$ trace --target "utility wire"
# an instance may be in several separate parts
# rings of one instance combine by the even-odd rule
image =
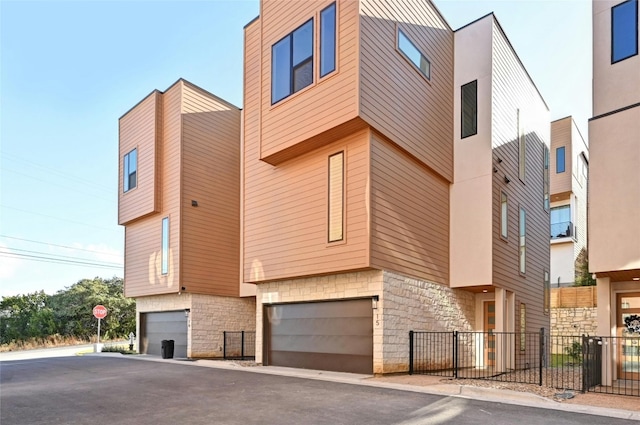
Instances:
[[[90,260],[84,258],[73,256],[69,256],[44,252],[28,250],[14,248],[12,247],[0,247],[0,249],[6,249],[10,250],[9,254],[13,254],[12,250],[13,251],[25,252],[30,254],[34,254],[47,255],[54,257],[59,257],[62,259],[66,258],[76,260]],[[101,261],[101,264],[117,266],[122,266],[122,264],[113,262],[109,262]]]
[[[61,218],[48,215],[44,214],[21,209],[9,206],[0,204],[0,207],[14,210],[30,214],[32,214],[49,218],[61,221],[97,228],[102,230],[115,231],[117,230],[94,225],[75,221]]]
[[[106,253],[100,251],[80,248],[63,245],[60,245],[46,242],[27,239],[15,237],[7,235],[0,234],[0,237],[17,240],[34,243],[43,245],[52,246],[58,247],[87,252],[96,253],[103,255],[111,256],[121,258],[121,254]]]
[[[123,266],[116,266],[105,264],[90,262],[68,260],[62,259],[58,259],[53,257],[39,256],[25,254],[15,253],[0,251],[0,257],[15,258],[23,258],[28,260],[60,264],[65,264],[82,266],[89,267],[107,268],[114,269],[122,269]]]

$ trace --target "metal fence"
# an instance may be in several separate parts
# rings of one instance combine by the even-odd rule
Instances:
[[[640,337],[592,337],[581,335],[547,335],[542,328],[540,332],[420,332],[410,331],[409,373],[434,375],[459,379],[481,379],[505,382],[534,384],[567,390],[588,391],[640,396]]]
[[[244,360],[251,359],[255,359],[255,331],[223,331],[224,340],[223,347],[223,355],[224,359],[239,359]]]

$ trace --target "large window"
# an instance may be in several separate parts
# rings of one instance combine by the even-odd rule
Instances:
[[[462,86],[461,91],[462,120],[461,127],[462,127],[461,136],[463,138],[477,134],[477,80],[475,80]]]
[[[161,253],[161,273],[164,275],[168,274],[169,268],[169,217],[162,218],[162,230]]]
[[[343,230],[344,222],[344,209],[343,205],[344,193],[344,151],[329,156],[329,185],[328,202],[329,206],[328,211],[328,242],[334,242],[344,240],[344,234]]]
[[[629,0],[613,7],[611,13],[611,62],[615,63],[636,55],[638,54],[638,0]]]
[[[313,52],[314,48],[313,41],[314,36],[313,23],[313,19],[311,19],[272,46],[272,104],[277,102],[306,87],[313,83]]]
[[[550,207],[550,187],[549,152],[549,148],[544,144],[543,155],[544,155],[543,160],[544,166],[543,173],[543,206],[544,210],[548,212]]]
[[[526,212],[521,206],[519,216],[519,259],[520,273],[524,274],[526,271]]]
[[[137,149],[134,149],[128,153],[124,156],[123,165],[123,187],[124,192],[134,189],[137,185]]]
[[[420,52],[417,47],[413,44],[402,30],[398,29],[398,50],[403,53],[406,58],[415,65],[418,70],[428,79],[430,79],[430,62],[425,55]]]
[[[550,215],[550,235],[552,239],[567,237],[573,236],[572,235],[571,209],[571,205],[565,205],[563,206],[551,208]]]
[[[336,67],[336,5],[334,2],[333,4],[324,9],[320,14],[320,78],[334,71]]]
[[[506,239],[508,236],[508,199],[507,195],[503,192],[501,192],[501,236]]]
[[[565,172],[565,147],[560,147],[556,149],[556,173],[561,173]]]
[[[520,108],[518,111],[518,155],[519,179],[523,182],[525,182],[526,170],[526,135],[524,127],[524,119],[523,112]]]

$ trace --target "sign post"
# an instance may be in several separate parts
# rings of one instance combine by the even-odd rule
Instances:
[[[93,309],[93,314],[98,320],[98,329],[97,344],[101,343],[100,342],[100,335],[101,319],[105,318],[107,314],[107,309],[102,305],[96,305]]]

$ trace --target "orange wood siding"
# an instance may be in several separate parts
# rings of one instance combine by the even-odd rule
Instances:
[[[543,314],[543,290],[544,270],[549,270],[550,264],[549,227],[549,215],[543,208],[543,151],[545,144],[549,146],[549,125],[548,109],[514,53],[498,24],[494,20],[493,29],[492,116],[492,139],[494,164],[498,164],[499,172],[493,174],[493,285],[515,292],[516,318],[518,318],[518,306],[524,302],[527,307],[527,331],[536,331],[543,327],[549,328],[549,317]],[[526,134],[526,174],[524,184],[518,177],[518,112],[520,108]],[[526,273],[522,276],[519,272],[519,209],[521,205],[526,211]],[[505,192],[509,199],[508,228],[508,238],[505,242],[500,235],[501,191]],[[511,180],[508,184],[504,179],[505,175]]]
[[[159,202],[157,194],[158,183],[157,174],[157,153],[161,135],[158,128],[161,123],[161,94],[155,90],[119,120],[119,159],[118,192],[119,206],[118,213],[118,222],[122,225],[158,211],[159,207]],[[137,186],[124,194],[123,189],[123,157],[134,149],[137,149]]]
[[[319,48],[318,36],[320,11],[330,4],[332,0],[290,2],[278,0],[264,0],[262,4],[260,20],[250,26],[260,26],[261,36],[247,40],[246,51],[251,53],[252,61],[259,61],[261,89],[255,96],[260,100],[259,107],[262,111],[259,121],[261,143],[260,147],[260,158],[274,165],[343,137],[348,133],[331,134],[315,139],[310,139],[355,118],[358,114],[358,87],[357,83],[358,49],[358,1],[337,1],[337,70],[319,80]],[[314,18],[315,45],[314,50],[314,84],[271,106],[271,49],[274,44],[311,18]],[[256,52],[254,42],[260,50]],[[253,63],[245,66],[253,67]]]
[[[453,47],[453,33],[433,5],[429,1],[407,3],[400,0],[377,1],[361,0],[360,5],[360,116],[377,130],[451,182],[453,178]],[[397,24],[415,45],[431,61],[431,81],[427,81],[416,67],[396,49]]]
[[[180,228],[182,284],[188,292],[204,294],[239,296],[240,238],[240,113],[239,109],[186,82],[183,85],[182,108],[182,207]],[[198,207],[192,207],[192,200],[197,201]]]
[[[572,132],[572,119],[569,117],[551,123],[551,139],[550,162],[550,193],[553,195],[572,191],[572,142],[571,138]],[[562,173],[556,173],[556,155],[558,147],[565,147],[565,171]]]
[[[449,185],[417,161],[389,143],[377,134],[372,133],[371,142],[371,266],[443,284],[448,283],[449,265]]]
[[[255,138],[250,137],[251,122],[245,122],[246,133],[244,159],[244,280],[249,283],[366,268],[368,264],[368,218],[367,214],[368,168],[368,131],[364,130],[332,144],[274,167],[259,160],[259,150]],[[345,216],[344,241],[328,244],[328,156],[339,151],[345,151]]]

